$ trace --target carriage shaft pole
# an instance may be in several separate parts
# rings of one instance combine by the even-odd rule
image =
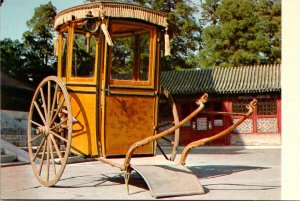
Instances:
[[[213,136],[199,140],[189,143],[184,149],[181,155],[181,157],[179,163],[179,164],[184,165],[188,154],[190,150],[196,147],[201,146],[202,146],[207,143],[222,137],[228,134],[234,129],[247,119],[253,112],[253,111],[256,106],[257,101],[255,99],[252,101],[246,106],[248,110],[248,112],[244,114],[238,113],[238,115],[243,116],[239,119],[232,125],[223,131]],[[215,114],[232,115],[232,114],[237,115],[237,113],[231,113],[219,112],[221,113],[216,112]]]
[[[126,172],[129,167],[130,161],[134,151],[138,148],[147,144],[158,139],[167,135],[179,128],[183,126],[185,123],[189,121],[194,117],[201,111],[204,109],[204,105],[207,101],[208,99],[208,95],[206,92],[200,99],[196,101],[198,108],[194,110],[191,114],[177,124],[170,128],[154,136],[148,137],[135,143],[131,146],[127,152],[124,162],[123,169]]]

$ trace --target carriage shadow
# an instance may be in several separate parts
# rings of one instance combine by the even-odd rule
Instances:
[[[75,176],[62,178],[53,188],[80,188],[91,187],[108,186],[112,186],[121,184],[125,184],[124,175],[121,173],[118,174],[110,175],[99,174],[95,175],[90,174],[88,175]],[[134,172],[130,175],[130,179],[129,184],[138,187],[143,187],[147,188],[147,186],[143,179],[138,173]]]
[[[231,165],[205,165],[203,166],[193,166],[187,167],[199,178],[206,179],[219,177],[226,176],[237,173],[245,171],[254,170],[261,170],[268,169],[265,167],[251,166]]]
[[[121,184],[125,184],[124,177],[122,173],[117,173],[108,175],[102,174],[89,174],[77,176],[62,178],[58,184],[53,187],[55,188],[85,188],[105,186],[116,186]],[[237,173],[246,171],[255,170],[259,171],[262,170],[267,169],[266,167],[252,166],[228,165],[205,165],[201,166],[192,166],[188,167],[198,179],[209,179],[231,175]],[[135,171],[133,171],[130,176],[129,185],[129,190],[130,188],[130,186],[138,188],[139,190],[135,189],[135,190],[128,191],[130,195],[140,193],[145,191],[149,189],[146,183],[142,177]],[[204,185],[205,193],[209,192],[208,186]]]

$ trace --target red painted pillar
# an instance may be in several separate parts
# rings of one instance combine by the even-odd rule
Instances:
[[[277,100],[277,116],[278,130],[278,131],[281,136],[281,99],[280,96]]]
[[[224,100],[223,103],[223,110],[226,112],[232,112],[232,101],[228,100]],[[230,116],[225,115],[224,118],[224,127],[227,127],[231,125],[232,124]]]
[[[258,119],[257,114],[257,108],[255,108],[253,112],[252,117],[249,117],[252,119],[253,127],[253,131],[251,131],[255,134],[257,134],[257,117]]]
[[[232,112],[232,101],[230,100],[223,100],[223,111],[226,112]],[[223,129],[224,128],[225,128],[229,127],[232,123],[231,117],[226,115],[224,115]],[[225,139],[225,143],[226,145],[230,145],[230,140],[231,142],[230,137],[231,139],[230,135],[227,135]]]

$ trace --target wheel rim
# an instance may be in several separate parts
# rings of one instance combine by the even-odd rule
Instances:
[[[68,158],[71,143],[72,127],[72,115],[71,106],[67,90],[61,80],[55,76],[49,76],[42,81],[37,88],[34,94],[31,104],[28,119],[28,147],[30,160],[35,176],[40,183],[45,186],[51,186],[57,183],[61,176],[65,168]]]
[[[174,161],[177,153],[177,149],[179,142],[180,132],[179,128],[172,133],[156,141],[157,145],[158,148],[165,158],[168,160]],[[179,119],[177,110],[176,105],[171,95],[167,89],[163,87],[161,87],[161,93],[160,99],[164,99],[167,103],[168,106],[166,107],[169,111],[173,117],[172,122],[167,122],[165,123],[160,121],[160,119],[159,118],[157,130],[158,132],[159,133],[179,123]],[[166,152],[161,145],[161,143],[162,145],[164,140],[164,144],[172,147],[171,153],[167,154],[166,153]],[[160,112],[161,112],[162,108],[159,108]]]

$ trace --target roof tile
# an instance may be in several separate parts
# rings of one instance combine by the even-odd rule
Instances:
[[[161,73],[161,85],[167,88],[171,94],[178,95],[187,95],[207,92],[209,93],[226,94],[249,93],[279,92],[281,91],[280,74],[280,64],[276,64],[272,65],[249,66],[233,67],[219,67],[203,69],[199,69],[174,71],[165,71]]]

